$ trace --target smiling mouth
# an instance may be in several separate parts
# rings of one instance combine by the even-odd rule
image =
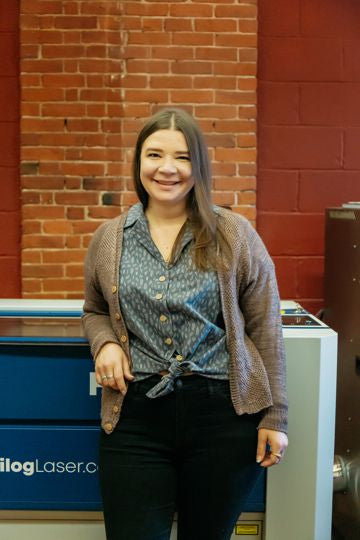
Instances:
[[[171,186],[176,185],[180,183],[179,181],[165,181],[153,179],[153,181],[161,185],[166,186]]]

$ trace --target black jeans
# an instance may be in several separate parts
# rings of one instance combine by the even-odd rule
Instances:
[[[158,381],[158,376],[130,384],[124,402],[120,420],[113,433],[107,435],[102,431],[100,441],[100,479],[103,501],[107,540],[169,540],[174,513],[178,511],[178,540],[226,540],[230,538],[234,526],[250,493],[263,470],[256,462],[257,428],[261,414],[237,416],[231,403],[229,382],[193,375],[176,379],[174,393],[154,399],[147,398],[144,394]]]

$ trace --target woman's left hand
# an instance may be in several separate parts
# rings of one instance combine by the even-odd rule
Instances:
[[[258,429],[258,440],[256,460],[262,467],[270,467],[280,462],[288,445],[288,439],[286,434],[282,432],[263,428]]]

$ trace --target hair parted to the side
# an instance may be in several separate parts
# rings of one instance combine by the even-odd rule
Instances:
[[[173,107],[169,107],[159,111],[149,118],[139,133],[135,147],[133,163],[133,178],[136,192],[145,210],[148,203],[148,195],[142,184],[140,176],[141,154],[143,144],[150,135],[159,130],[172,129],[182,132],[186,140],[190,156],[194,186],[188,194],[187,203],[188,217],[194,234],[194,245],[193,256],[195,264],[200,270],[215,269],[225,269],[231,257],[231,248],[223,232],[221,224],[213,210],[211,192],[212,179],[210,162],[207,148],[202,131],[192,116],[183,109]],[[180,232],[172,251],[171,261],[175,255],[183,233],[184,227]]]

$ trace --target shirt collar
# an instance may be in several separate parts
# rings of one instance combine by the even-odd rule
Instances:
[[[137,202],[139,203],[134,204],[129,210],[125,221],[124,228],[127,228],[132,226],[140,219],[145,219],[144,211],[143,210],[143,206],[141,202]]]

